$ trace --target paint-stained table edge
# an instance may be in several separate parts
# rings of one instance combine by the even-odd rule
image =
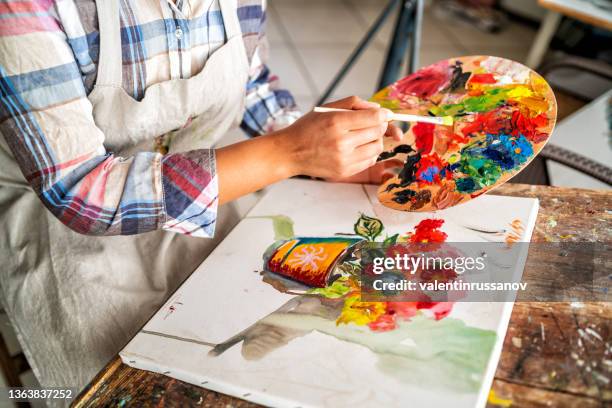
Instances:
[[[145,384],[163,384],[161,392],[179,385],[184,389],[190,389],[190,405],[209,406],[255,407],[256,405],[246,401],[189,384],[156,373],[139,370],[123,364],[119,356],[115,356],[80,393],[72,403],[75,408],[105,405],[125,405],[129,399],[138,397],[139,387],[143,388]],[[574,406],[595,407],[610,403],[612,399],[605,398],[605,402],[591,395],[567,392],[536,385],[522,383],[499,375],[502,357],[492,386],[489,401],[489,407],[500,406],[504,407],[515,406],[540,406],[542,397],[560,406]],[[538,198],[540,202],[540,210],[533,237],[537,242],[549,238],[551,233],[546,231],[547,221],[551,216],[546,209],[547,200],[557,201],[564,196],[577,197],[583,199],[603,198],[610,208],[600,208],[599,211],[612,221],[612,190],[592,190],[571,188],[514,184],[506,184],[494,190],[491,194],[500,195],[508,195]],[[127,379],[122,390],[128,393],[128,399],[117,394],[113,382],[116,378]],[[185,400],[168,399],[164,398],[160,401],[156,401],[155,405],[167,405],[186,404]],[[509,353],[507,345],[511,330],[510,324],[502,353]],[[129,384],[129,378],[139,377],[135,384]],[[144,401],[139,401],[140,405],[147,400],[148,395],[140,395]],[[585,214],[586,221],[593,214]],[[585,240],[592,240],[592,237],[584,236]],[[173,397],[180,399],[180,394]]]

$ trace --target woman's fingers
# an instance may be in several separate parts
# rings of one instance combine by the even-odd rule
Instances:
[[[353,105],[352,109],[357,110],[365,109],[380,108],[380,104],[379,104],[375,102],[371,102],[357,97],[357,99],[353,104]]]
[[[322,113],[322,115],[330,115],[330,121],[333,126],[337,126],[347,131],[351,131],[370,128],[380,125],[387,122],[388,113],[389,111],[385,109],[363,109],[361,110],[355,110],[338,112]]]
[[[389,109],[381,109],[378,103],[366,101],[358,97],[350,97],[324,105],[328,107],[348,110],[344,112],[326,112],[321,115],[327,115],[327,119],[331,126],[336,126],[347,131],[368,128],[384,122],[388,122],[388,118],[390,113]]]
[[[383,138],[386,133],[398,141],[401,136],[401,131],[394,126],[389,126],[388,120],[390,111],[382,108],[377,104],[365,101],[357,97],[352,97],[331,103],[325,106],[346,110],[329,112],[311,112],[304,116],[286,129],[281,133],[286,134],[285,140],[295,155],[292,171],[297,174],[305,174],[318,177],[331,178],[342,178],[361,171],[373,165],[376,161],[383,149]]]
[[[399,127],[394,124],[390,122],[387,128],[385,135],[386,136],[393,138],[393,140],[398,141],[398,142],[402,140],[403,136],[403,131]]]
[[[377,140],[369,143],[356,148],[352,156],[352,160],[355,162],[369,161],[370,165],[374,165],[378,157],[383,150],[383,144],[382,140]]]
[[[394,169],[403,167],[403,162],[399,160],[389,160],[381,162],[377,162],[378,157],[384,149],[382,139],[379,138],[366,144],[362,145],[355,149],[353,153],[349,155],[347,161],[351,164],[347,164],[345,173],[350,177],[361,173],[358,178],[364,182],[370,182],[379,183],[384,178],[385,174],[392,174]]]
[[[387,129],[387,123],[383,122],[382,124],[368,128],[356,130],[350,132],[344,135],[343,139],[347,141],[348,148],[357,148],[363,145],[365,145],[374,141],[380,141],[382,144],[382,138],[385,133]]]

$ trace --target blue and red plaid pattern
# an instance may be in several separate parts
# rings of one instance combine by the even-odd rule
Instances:
[[[81,233],[97,235],[134,234],[161,228],[198,236],[212,236],[215,226],[218,190],[214,150],[201,150],[163,156],[159,153],[141,152],[127,158],[118,157],[104,148],[104,134],[95,124],[87,96],[95,85],[99,47],[99,36],[96,7],[93,0],[0,1],[0,130],[27,180],[49,210],[70,228]],[[149,0],[118,0],[120,5],[123,70],[123,89],[135,99],[141,100],[149,85],[175,78],[187,78],[200,72],[210,55],[227,41],[218,0],[184,1],[159,0],[159,7]],[[265,67],[265,11],[261,0],[237,0],[237,11],[250,64],[250,78],[246,92],[246,110],[241,127],[250,135],[256,136],[292,122],[298,115],[293,99],[287,91],[279,88],[278,79]],[[176,27],[181,27],[182,35],[176,36]]]

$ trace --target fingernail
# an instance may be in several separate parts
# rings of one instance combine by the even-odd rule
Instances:
[[[380,108],[380,104],[376,102],[368,101],[366,101],[371,107],[376,108]]]

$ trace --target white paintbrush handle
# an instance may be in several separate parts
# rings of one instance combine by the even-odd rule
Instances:
[[[313,111],[316,112],[322,113],[331,112],[345,112],[350,111],[352,110],[346,109],[335,108],[323,107],[314,107]]]
[[[445,117],[424,116],[420,115],[404,114],[393,113],[391,117],[394,121],[417,122],[435,124],[440,125],[444,125],[447,121]]]
[[[400,114],[391,112],[387,121],[421,122],[424,123],[428,123],[440,125],[447,125],[449,120],[448,117],[440,117],[426,116],[406,114]],[[323,113],[328,112],[338,112],[349,111],[351,110],[345,109],[322,107],[315,107],[313,112],[319,112]]]

